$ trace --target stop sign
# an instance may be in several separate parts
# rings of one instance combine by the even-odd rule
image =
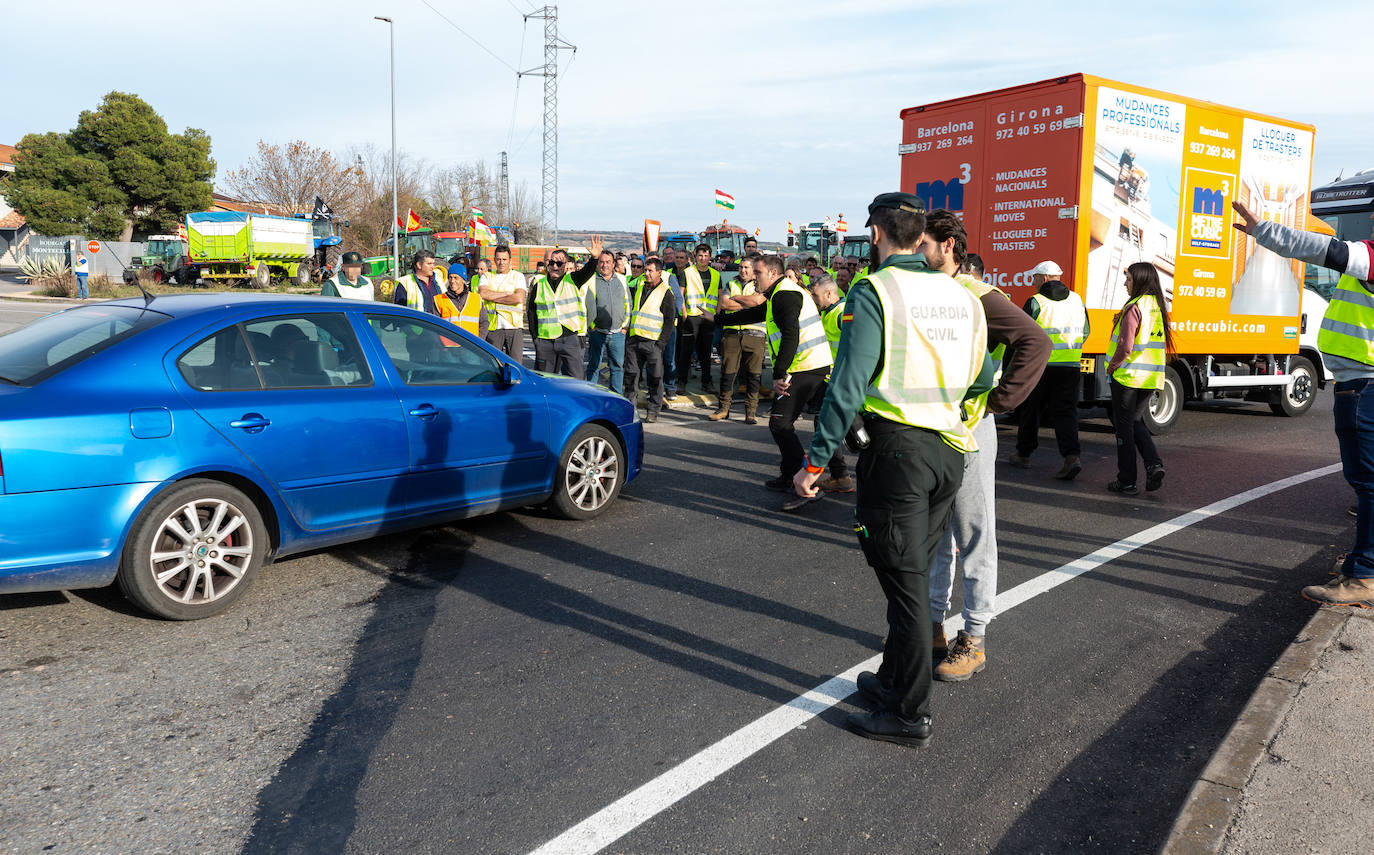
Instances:
[[[101,248],[100,242],[96,240],[90,240],[87,245],[88,252],[92,254],[97,254]]]

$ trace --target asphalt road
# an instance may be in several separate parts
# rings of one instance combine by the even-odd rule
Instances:
[[[0,299],[0,334],[7,332],[32,322],[44,316],[63,309],[74,304],[62,302],[9,300]]]
[[[1050,479],[1058,463],[1048,430],[1030,471],[999,470],[1000,588],[1005,592],[1123,539],[1149,542],[1006,610],[989,628],[989,668],[965,684],[936,684],[933,745],[923,751],[862,740],[842,726],[856,699],[822,701],[763,747],[717,743],[876,654],[884,631],[882,597],[852,538],[848,500],[829,499],[787,516],[760,482],[776,473],[776,451],[764,426],[706,422],[704,409],[679,410],[650,427],[645,471],[602,518],[569,524],[534,510],[495,515],[282,561],[229,615],[188,625],[155,622],[130,613],[111,591],[0,597],[0,852],[533,852],[588,852],[559,836],[592,816],[609,853],[1155,852],[1193,781],[1270,665],[1314,610],[1296,590],[1319,580],[1350,535],[1349,489],[1332,473],[1142,536],[1140,532],[1236,494],[1337,462],[1327,390],[1307,417],[1281,420],[1257,404],[1191,409],[1159,444],[1170,473],[1160,493],[1125,498],[1105,493],[1115,449],[1105,420],[1083,423],[1085,473],[1071,485]],[[667,785],[638,803],[642,823],[618,826],[601,811],[651,781]],[[1013,437],[1001,427],[1002,458]]]

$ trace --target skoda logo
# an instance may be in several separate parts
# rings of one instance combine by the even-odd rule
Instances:
[[[200,546],[197,551],[199,556],[203,557],[209,552],[206,546]]]

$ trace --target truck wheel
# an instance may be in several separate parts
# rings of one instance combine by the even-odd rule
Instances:
[[[292,278],[296,285],[301,287],[308,286],[311,282],[311,267],[308,262],[302,262],[297,265],[295,276]]]
[[[1144,423],[1152,435],[1161,435],[1169,433],[1180,415],[1184,398],[1184,393],[1180,378],[1174,368],[1166,366],[1165,371],[1164,385],[1151,396],[1150,402],[1143,416]]]
[[[1299,416],[1307,412],[1313,405],[1317,389],[1315,367],[1306,357],[1294,357],[1290,364],[1291,383],[1283,389],[1275,392],[1268,404],[1274,414],[1287,417]]]
[[[261,261],[257,263],[254,274],[251,280],[250,280],[252,287],[260,289],[269,287],[271,279],[271,271],[269,266],[264,262]]]

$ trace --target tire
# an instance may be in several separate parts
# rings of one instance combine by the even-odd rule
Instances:
[[[198,278],[194,269],[183,267],[175,273],[175,278],[178,283],[184,286],[193,286]]]
[[[1317,389],[1317,378],[1315,366],[1307,357],[1296,356],[1291,360],[1289,372],[1293,379],[1291,383],[1282,390],[1275,392],[1268,404],[1274,414],[1287,417],[1295,417],[1305,414],[1312,406],[1315,401]]]
[[[559,459],[550,506],[557,515],[566,519],[587,520],[600,515],[618,495],[625,479],[626,460],[619,442],[609,430],[598,425],[585,425],[572,436]]]
[[[195,478],[175,485],[151,503],[137,519],[126,543],[117,575],[118,586],[128,599],[147,612],[169,620],[194,620],[218,614],[230,608],[250,587],[264,561],[268,545],[267,531],[258,509],[244,493],[223,483]]]
[[[258,261],[253,275],[249,281],[252,288],[262,289],[268,287],[271,281],[271,271],[269,266],[264,261]]]
[[[151,278],[154,284],[160,285],[163,284],[166,278],[163,268],[154,268],[151,273]]]
[[[303,287],[311,284],[311,267],[309,263],[303,261],[297,265],[296,271],[292,281],[299,287]]]
[[[344,251],[339,243],[325,248],[325,267],[332,275],[340,271],[340,262]]]
[[[1164,386],[1151,395],[1150,401],[1143,415],[1143,420],[1152,435],[1162,435],[1170,432],[1180,416],[1184,400],[1184,393],[1180,377],[1173,367],[1166,366],[1165,373]]]

